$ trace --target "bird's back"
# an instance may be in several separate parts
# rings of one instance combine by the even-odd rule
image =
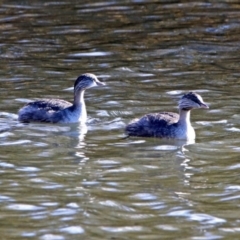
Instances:
[[[153,113],[145,115],[143,117],[139,119],[135,119],[127,125],[126,130],[127,134],[130,136],[155,137],[163,137],[172,138],[176,135],[175,131],[177,130],[177,123],[179,119],[179,115],[175,113],[169,112],[163,112],[161,113]]]
[[[73,105],[69,102],[59,99],[42,99],[42,100],[31,102],[25,105],[19,112],[19,120],[23,122],[29,122],[33,121],[42,122],[49,122],[53,123],[62,121],[61,120],[61,111]]]

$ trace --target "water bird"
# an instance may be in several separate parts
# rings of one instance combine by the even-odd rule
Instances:
[[[73,103],[64,100],[58,99],[41,99],[27,104],[19,110],[18,114],[18,118],[20,122],[34,122],[57,123],[72,123],[79,122],[83,125],[87,119],[87,114],[86,107],[84,99],[84,94],[85,90],[97,86],[106,85],[99,81],[97,77],[93,74],[89,73],[86,73],[79,76],[76,80],[74,84],[74,98]]]
[[[139,119],[135,119],[130,122],[126,127],[126,133],[128,136],[149,137],[167,138],[188,140],[195,139],[195,131],[191,124],[190,117],[190,113],[192,109],[205,108],[209,108],[207,104],[203,100],[201,96],[195,92],[188,92],[182,96],[178,103],[179,110],[179,114],[170,112],[154,113],[147,114]]]

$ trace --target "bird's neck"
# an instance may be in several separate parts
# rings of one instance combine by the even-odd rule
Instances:
[[[180,109],[179,112],[179,124],[187,126],[191,126],[190,117],[190,112],[191,112],[190,110]]]
[[[83,90],[81,91],[75,92],[74,94],[74,98],[73,109],[76,114],[79,115],[79,120],[80,118],[82,122],[85,122],[87,119],[87,114],[86,107],[84,99],[84,95],[85,91]]]
[[[85,91],[83,89],[82,91],[78,91],[74,93],[74,101],[73,105],[77,108],[78,108],[80,107],[81,109],[84,104],[85,106],[84,95]]]

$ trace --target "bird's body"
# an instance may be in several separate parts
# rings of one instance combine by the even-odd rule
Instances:
[[[84,98],[84,93],[87,88],[89,88],[100,85],[105,85],[99,81],[95,75],[91,74],[84,74],[79,76],[74,85],[74,100],[73,104],[64,100],[58,99],[43,99],[28,103],[24,107],[19,110],[19,121],[24,122],[35,122],[58,123],[72,123],[76,122],[85,123],[87,119],[87,115],[85,103]]]
[[[84,107],[82,103],[80,107],[73,107],[73,104],[69,102],[59,99],[44,99],[33,102],[31,102],[24,106],[19,112],[19,120],[22,122],[40,122],[57,123],[86,122],[85,106]]]
[[[195,139],[195,132],[191,124],[190,119],[190,113],[191,109],[196,108],[209,108],[203,101],[200,95],[195,93],[191,92],[184,95],[179,102],[179,114],[170,112],[154,113],[147,114],[139,119],[135,119],[127,125],[126,129],[126,133],[130,136],[153,137],[165,138],[180,139]]]

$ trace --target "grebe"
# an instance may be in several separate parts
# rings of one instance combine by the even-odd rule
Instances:
[[[58,123],[74,123],[76,122],[85,123],[87,119],[87,115],[85,103],[84,98],[84,94],[85,90],[92,87],[101,85],[105,85],[104,83],[100,82],[94,74],[86,73],[79,76],[75,82],[74,87],[74,99],[73,104],[69,102],[59,99],[44,99],[28,103],[24,107],[19,110],[18,117],[19,121],[24,122],[37,122]]]
[[[191,139],[195,139],[195,132],[191,124],[190,119],[190,112],[192,109],[203,108],[209,108],[207,104],[205,103],[200,95],[194,92],[189,92],[182,97],[179,102],[179,114],[175,113],[168,112],[156,113],[152,113],[145,115],[139,119],[135,119],[126,126],[126,132],[128,136],[154,137],[164,138],[181,139],[187,140]]]

